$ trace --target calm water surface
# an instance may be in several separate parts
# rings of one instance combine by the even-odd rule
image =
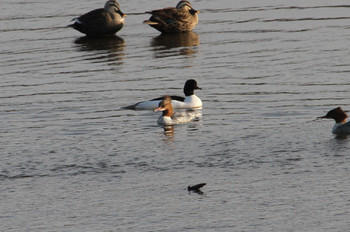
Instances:
[[[1,1],[0,18],[0,89],[0,150],[0,231],[279,231],[346,231],[350,226],[350,138],[335,138],[331,133],[332,121],[314,119],[338,105],[349,111],[350,6],[348,1],[208,1],[192,1],[193,6],[200,11],[200,22],[193,33],[176,36],[162,36],[154,29],[141,23],[149,16],[141,13],[148,10],[177,5],[175,1],[119,1],[123,11],[127,14],[125,27],[113,38],[88,40],[78,32],[66,27],[71,19],[81,14],[104,5],[102,1],[50,1],[42,0],[24,1]],[[165,94],[182,94],[183,83],[190,78],[196,79],[203,90],[196,92],[204,103],[201,121],[176,126],[167,132],[156,124],[159,114],[148,111],[124,110],[123,106]],[[186,192],[186,186],[206,182],[203,195]]]

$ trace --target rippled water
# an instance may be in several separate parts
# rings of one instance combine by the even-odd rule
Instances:
[[[123,11],[127,14],[125,27],[113,38],[88,40],[78,32],[66,27],[71,19],[92,9],[102,7],[104,3],[93,1],[1,1],[0,18],[0,77],[1,147],[0,178],[0,231],[346,231],[350,227],[349,138],[335,138],[331,133],[333,121],[314,120],[336,106],[349,110],[349,55],[350,21],[348,1],[192,1],[193,6],[200,11],[200,21],[193,33],[176,36],[162,36],[154,29],[141,23],[149,17],[141,12],[177,4],[169,1],[119,1]],[[165,94],[181,94],[184,81],[195,78],[203,90],[195,92],[204,102],[201,121],[176,126],[171,130],[165,131],[156,124],[159,114],[148,111],[136,111],[121,109],[126,105]],[[202,195],[187,193],[186,186],[206,182]]]

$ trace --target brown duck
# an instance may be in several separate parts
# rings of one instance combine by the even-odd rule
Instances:
[[[84,34],[89,37],[96,37],[108,35],[112,35],[119,31],[123,27],[124,23],[124,18],[126,15],[120,10],[120,6],[116,0],[108,0],[105,4],[104,8],[96,9],[89,12],[77,18],[73,19],[75,23],[68,26],[73,28]]]
[[[146,20],[143,22],[163,33],[174,33],[187,32],[192,31],[194,27],[198,24],[198,15],[199,11],[195,10],[192,6],[190,2],[185,0],[181,0],[175,7],[169,7],[157,10],[155,10],[145,13],[149,13],[152,15],[149,20]]]

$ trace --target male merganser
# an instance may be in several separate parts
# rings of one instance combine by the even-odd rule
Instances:
[[[175,96],[171,96],[172,102],[172,107],[177,109],[181,108],[182,109],[194,109],[201,108],[202,106],[202,102],[198,96],[194,95],[194,90],[198,89],[202,89],[198,87],[197,82],[193,79],[189,79],[191,80],[187,80],[184,86],[184,90],[185,97]],[[159,104],[163,97],[159,97],[148,101],[144,101],[136,103],[136,104],[124,107],[124,108],[128,109],[141,110],[152,110],[158,107]]]
[[[341,107],[338,107],[330,111],[324,116],[318,118],[325,118],[334,119],[336,123],[335,124],[332,130],[332,133],[336,135],[345,135],[350,134],[350,122],[346,122],[346,119],[348,116],[342,109]]]
[[[171,97],[167,95],[166,94],[160,102],[158,108],[154,109],[154,112],[161,111],[163,112],[161,116],[158,118],[157,123],[160,125],[171,125],[185,123],[190,122],[194,120],[199,118],[201,116],[201,112],[199,111],[193,111],[179,112],[175,114],[172,105]]]
[[[124,18],[126,15],[120,10],[120,6],[116,0],[108,0],[105,4],[104,9],[96,9],[85,14],[77,18],[74,18],[75,23],[68,26],[73,28],[84,34],[89,37],[94,37],[108,35],[113,35],[123,27],[124,23]]]
[[[145,12],[152,15],[149,20],[145,20],[144,22],[159,31],[163,33],[174,33],[187,32],[192,31],[194,27],[198,24],[198,15],[199,11],[195,10],[192,6],[190,2],[185,0],[181,0],[175,7],[169,7],[157,10],[149,11],[151,12]]]

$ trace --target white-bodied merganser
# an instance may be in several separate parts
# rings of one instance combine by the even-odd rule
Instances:
[[[161,116],[158,119],[157,123],[160,125],[172,125],[176,124],[187,123],[199,118],[201,116],[201,112],[193,110],[195,111],[177,112],[175,115],[172,105],[172,101],[170,96],[167,95],[166,94],[160,102],[158,108],[154,109],[154,112],[161,111],[163,112]]]
[[[186,81],[183,91],[184,91],[185,97],[177,96],[170,96],[172,100],[172,104],[173,108],[178,109],[195,109],[202,108],[202,103],[201,99],[194,94],[194,90],[198,89],[200,90],[202,89],[198,87],[197,82],[193,79],[191,79]],[[154,99],[146,101],[139,102],[135,104],[128,106],[124,107],[125,109],[144,110],[152,110],[158,107],[159,104],[163,97],[159,97]]]
[[[349,135],[350,133],[350,122],[346,122],[346,119],[348,116],[342,109],[341,107],[338,107],[330,111],[324,116],[318,118],[325,118],[334,119],[335,121],[335,125],[333,126],[332,133],[336,135]]]

